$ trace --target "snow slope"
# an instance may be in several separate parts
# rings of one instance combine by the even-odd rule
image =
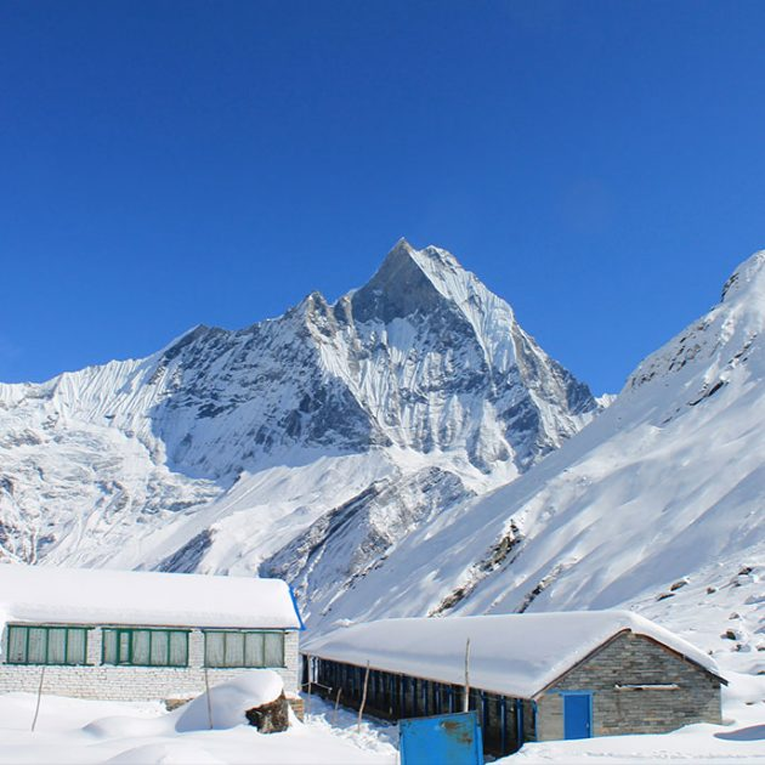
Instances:
[[[213,573],[253,573],[268,558],[311,585],[304,592],[326,588],[329,576],[343,587],[374,565],[413,529],[428,521],[444,506],[516,478],[591,420],[602,409],[587,389],[541,350],[519,326],[511,308],[439,247],[416,250],[402,239],[369,282],[331,304],[316,292],[280,317],[236,331],[199,326],[146,359],[116,362],[62,375],[41,385],[0,385],[0,557],[33,563]],[[343,543],[331,541],[338,527],[322,518],[371,493],[377,493],[374,508],[353,515],[342,527]],[[312,560],[289,561],[279,550],[304,548],[311,539]],[[326,544],[333,555],[316,556]]]
[[[445,512],[411,535],[379,566],[336,600],[325,614],[315,615],[311,625],[323,630],[338,622],[402,616],[489,614],[577,609],[632,608],[681,634],[721,660],[721,665],[749,672],[765,671],[765,526],[765,334],[765,253],[757,253],[738,268],[725,286],[721,303],[640,364],[615,402],[596,421],[515,482]]]

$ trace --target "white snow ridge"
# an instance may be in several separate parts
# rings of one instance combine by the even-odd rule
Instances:
[[[0,385],[0,553],[7,559],[33,563],[251,574],[268,558],[304,581],[300,594],[310,615],[310,591],[319,592],[327,575],[342,590],[390,552],[399,540],[449,506],[519,476],[589,422],[601,410],[587,388],[545,354],[519,326],[510,307],[444,251],[433,247],[418,251],[402,240],[394,247],[369,283],[330,304],[317,292],[280,317],[235,332],[199,326],[147,359],[111,363],[60,376],[42,385]],[[361,544],[316,567],[316,554],[331,541],[336,525],[318,535],[316,527],[343,513],[349,503],[365,507],[341,526],[344,540]],[[305,547],[311,538],[310,570],[278,553],[290,544]]]

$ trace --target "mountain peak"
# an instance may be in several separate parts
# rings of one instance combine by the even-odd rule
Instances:
[[[721,302],[644,360],[628,378],[624,390],[634,390],[656,378],[665,379],[681,372],[686,377],[696,374],[700,368],[709,378],[727,381],[730,371],[754,356],[765,328],[765,250],[755,253],[738,266],[723,286]],[[710,382],[709,387],[719,390],[720,386],[716,387]]]
[[[505,302],[489,291],[474,274],[464,269],[455,257],[447,250],[431,245],[419,250],[414,248],[403,236],[388,253],[379,269],[365,286],[351,294],[354,318],[363,322],[376,319],[386,323],[396,318],[403,318],[418,312],[426,316],[440,306],[448,304],[463,314],[469,305],[476,306],[483,305],[485,314],[497,309],[504,315],[504,319],[512,324],[512,309]]]
[[[399,238],[390,251],[389,254],[394,252],[398,250],[402,250],[406,252],[412,252],[415,250],[406,238],[402,236]]]
[[[426,264],[421,257],[421,252],[414,249],[406,239],[401,238],[388,253],[379,269],[367,284],[352,295],[354,317],[361,322],[377,319],[387,323],[396,318],[402,318],[418,311],[425,313],[432,311],[443,298],[433,283]]]
[[[765,293],[765,250],[760,250],[741,263],[725,283],[722,292],[722,302],[728,302],[753,287],[758,291]]]
[[[416,249],[406,238],[401,237],[387,254],[377,274],[386,271],[396,271],[408,260],[412,261],[434,284],[438,289],[438,283],[443,280],[443,274],[439,273],[444,270],[456,274],[461,274],[463,280],[471,276],[451,253],[444,249],[433,245],[428,246],[420,250]]]
[[[468,274],[455,257],[449,251],[431,244],[420,250],[416,249],[406,238],[401,237],[386,256],[386,260],[398,261],[409,258],[430,278],[437,284],[440,279],[439,271],[446,270],[456,274],[460,272],[465,278]]]

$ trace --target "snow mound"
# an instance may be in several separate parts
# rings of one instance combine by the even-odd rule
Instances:
[[[197,746],[186,745],[175,742],[171,744],[149,744],[136,747],[127,750],[106,761],[107,765],[146,765],[150,763],[154,765],[202,765],[224,765],[224,761],[213,756]]]
[[[209,695],[209,704],[213,729],[227,729],[248,723],[244,713],[250,709],[275,700],[282,694],[284,688],[282,678],[273,670],[253,670],[230,681],[211,688]],[[186,732],[206,730],[210,729],[210,717],[208,713],[208,694],[204,693],[177,711],[178,718],[174,729],[179,732]]]
[[[124,715],[117,715],[99,718],[92,721],[82,728],[83,732],[99,739],[114,739],[137,738],[144,736],[159,736],[169,734],[172,730],[172,723],[168,721],[166,714],[159,717],[151,718],[146,718]]]

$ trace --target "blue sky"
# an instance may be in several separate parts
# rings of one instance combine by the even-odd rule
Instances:
[[[514,306],[521,323],[548,351],[598,392],[618,390],[636,363],[717,301],[722,283],[738,262],[765,245],[765,45],[765,2],[629,2],[488,2],[258,1],[246,2],[45,2],[0,0],[0,381],[40,380],[84,365],[149,354],[197,322],[234,329],[280,313],[316,288],[332,299],[366,281],[402,234],[415,245],[440,244]]]

